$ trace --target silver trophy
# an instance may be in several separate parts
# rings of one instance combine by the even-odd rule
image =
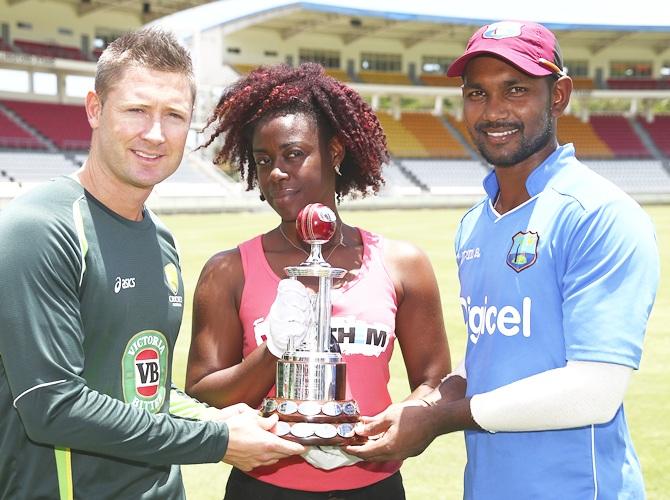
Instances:
[[[307,277],[318,277],[318,290],[313,299],[313,319],[304,342],[297,346],[290,342],[286,352],[277,363],[276,380],[276,398],[265,398],[260,412],[266,417],[276,412],[280,418],[274,432],[287,439],[311,445],[341,445],[359,442],[363,439],[354,433],[353,428],[361,415],[356,401],[346,399],[346,366],[339,351],[339,347],[332,337],[330,323],[332,307],[331,298],[332,279],[343,277],[348,271],[330,266],[322,256],[322,245],[329,241],[336,231],[336,217],[332,210],[321,204],[312,204],[306,206],[299,214],[296,222],[298,235],[312,247],[307,260],[299,265],[286,267],[285,272],[290,278]]]

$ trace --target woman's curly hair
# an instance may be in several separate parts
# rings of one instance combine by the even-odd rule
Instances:
[[[215,164],[228,163],[238,167],[241,175],[247,182],[247,190],[253,189],[257,180],[255,163],[252,151],[252,135],[255,127],[262,118],[301,112],[307,113],[315,118],[321,134],[328,139],[338,135],[345,149],[345,155],[340,165],[341,176],[336,176],[336,191],[338,200],[353,191],[364,196],[370,189],[376,193],[384,182],[381,173],[382,165],[390,160],[385,135],[374,112],[355,90],[325,74],[322,66],[315,63],[304,63],[295,68],[284,64],[260,67],[226,89],[207,123],[207,128],[214,123],[214,131],[202,147],[208,147],[218,136],[223,135],[223,146],[214,159]]]

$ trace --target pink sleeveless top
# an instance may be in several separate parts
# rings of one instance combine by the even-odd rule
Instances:
[[[346,399],[356,399],[363,415],[374,415],[385,409],[391,402],[387,387],[389,380],[389,366],[395,339],[395,320],[397,302],[394,285],[383,263],[383,237],[359,229],[364,247],[363,261],[358,276],[340,288],[331,290],[333,307],[331,327],[338,340],[347,368]],[[271,466],[254,469],[249,474],[258,479],[277,486],[308,491],[325,491],[360,488],[382,480],[396,472],[400,468],[401,462],[370,463],[360,462],[354,465],[327,471],[313,467],[300,457],[291,457]],[[239,245],[245,278],[239,314],[244,329],[243,356],[247,356],[266,339],[267,325],[264,320],[276,295],[276,290],[280,278],[272,271],[263,251],[261,235]],[[273,386],[268,395],[275,394]]]

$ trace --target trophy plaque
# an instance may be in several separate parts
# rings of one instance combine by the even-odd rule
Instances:
[[[337,220],[332,210],[324,205],[316,203],[305,206],[299,213],[296,222],[298,236],[311,246],[310,256],[301,265],[285,267],[286,274],[293,279],[300,277],[318,277],[318,290],[312,302],[314,320],[310,323],[305,341],[299,347],[289,343],[287,350],[277,362],[276,375],[276,397],[267,397],[262,403],[261,414],[266,417],[276,413],[280,419],[273,432],[281,437],[307,445],[344,445],[361,443],[366,439],[354,433],[354,426],[361,414],[355,400],[346,400],[346,367],[337,343],[332,340],[330,324],[332,306],[330,293],[333,279],[340,278],[346,274],[346,270],[333,267],[322,258],[322,245],[329,241],[336,231]]]

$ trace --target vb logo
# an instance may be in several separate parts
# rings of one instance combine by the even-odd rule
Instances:
[[[166,338],[162,333],[154,330],[147,330],[135,334],[129,341],[125,350],[122,363],[123,379],[123,391],[125,401],[130,404],[154,412],[159,412],[165,400],[167,380],[169,350],[170,348]]]
[[[136,371],[136,387],[137,393],[145,397],[150,397],[155,395],[158,390],[159,382],[160,369],[158,352],[153,349],[149,348],[141,351],[137,354],[135,363]]]

